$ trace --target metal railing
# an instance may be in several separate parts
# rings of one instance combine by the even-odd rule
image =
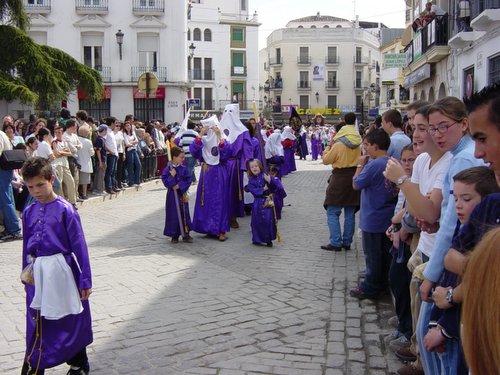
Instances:
[[[353,60],[354,62],[354,64],[362,65],[366,65],[370,63],[369,62],[368,58],[364,57],[354,56]]]
[[[297,64],[311,64],[311,57],[309,56],[298,56],[297,59]]]
[[[98,71],[100,74],[101,78],[103,82],[110,82],[111,80],[111,67],[107,66],[95,66],[94,69]]]
[[[302,80],[298,80],[300,81],[297,81],[297,89],[301,89],[310,90],[311,88],[311,81]]]
[[[51,10],[51,0],[23,0],[23,7],[24,5],[26,11],[28,12],[33,11],[38,11],[42,10],[49,11]]]
[[[500,8],[500,0],[476,0],[474,1],[470,1],[471,7],[471,20],[478,16],[481,13],[485,10],[490,9],[496,9]]]
[[[108,0],[75,0],[75,7],[77,11],[108,11]]]
[[[191,80],[215,80],[215,70],[195,69],[193,69],[188,72],[190,81]]]
[[[332,90],[339,89],[339,85],[338,81],[325,81],[325,88],[328,90]]]
[[[146,13],[155,13],[159,12],[163,13],[165,9],[165,5],[164,0],[133,0],[133,11],[135,12]]]
[[[339,60],[338,56],[327,56],[325,59],[325,64],[339,64]]]
[[[279,58],[273,57],[275,58],[270,58],[269,61],[269,65],[280,65],[284,62],[283,61],[281,57]]]
[[[415,35],[411,43],[408,44],[404,50],[407,56],[408,65],[421,58],[424,54],[435,46],[447,46],[449,38],[449,15],[446,14],[441,16],[436,16],[430,23],[420,30],[420,32]],[[420,45],[420,51],[415,51],[415,45]],[[420,38],[419,42],[415,42],[416,38]]]
[[[234,76],[246,76],[247,74],[247,67],[245,66],[232,66],[231,69],[231,75]]]
[[[166,82],[167,80],[167,67],[160,66],[154,67],[145,67],[141,66],[137,67],[138,66],[134,67],[131,67],[131,79],[133,82],[137,81],[141,74],[148,72],[152,72],[160,82]]]
[[[357,80],[355,80],[354,83],[354,89],[360,90],[361,89],[367,89],[368,87],[369,86],[367,81]]]

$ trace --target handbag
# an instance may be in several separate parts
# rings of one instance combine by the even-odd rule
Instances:
[[[0,168],[4,170],[13,170],[22,168],[23,164],[28,159],[24,151],[24,150],[13,149],[15,150],[4,150],[0,157]]]
[[[34,263],[32,262],[31,262],[23,269],[20,275],[20,279],[27,284],[32,285],[34,285],[34,276],[33,267]]]

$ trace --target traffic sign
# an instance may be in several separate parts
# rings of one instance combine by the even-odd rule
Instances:
[[[188,106],[191,107],[200,107],[201,105],[201,100],[198,98],[192,98],[188,99]]]

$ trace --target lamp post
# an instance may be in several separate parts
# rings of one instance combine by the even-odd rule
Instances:
[[[124,34],[121,30],[120,28],[116,34],[115,33],[116,38],[116,41],[119,47],[119,55],[121,61],[122,59],[122,49]]]
[[[319,93],[317,92],[315,94],[317,104],[319,101]]]

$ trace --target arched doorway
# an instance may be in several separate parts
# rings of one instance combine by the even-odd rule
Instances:
[[[438,91],[438,99],[440,99],[446,96],[446,90],[445,85],[446,84],[442,83],[441,84]]]
[[[434,89],[432,86],[429,91],[428,100],[431,104],[432,103],[435,101],[435,96]]]
[[[420,100],[424,100],[425,101],[426,99],[425,92],[426,91],[422,90],[420,96]]]

